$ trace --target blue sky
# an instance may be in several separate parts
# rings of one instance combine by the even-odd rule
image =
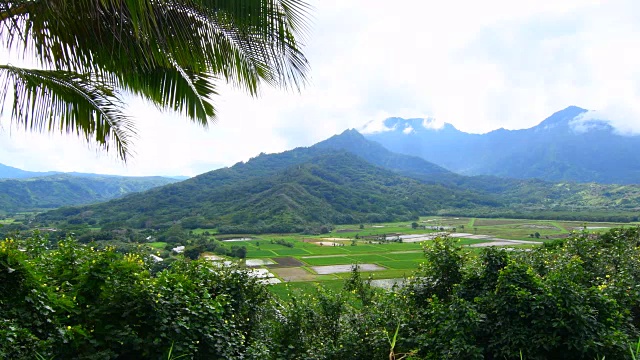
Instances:
[[[390,116],[435,118],[437,122],[448,122],[465,131],[480,133],[499,128],[517,129],[534,126],[552,113],[570,105],[596,110],[592,115],[609,120],[624,133],[640,133],[640,6],[637,1],[547,0],[424,1],[315,0],[311,32],[305,50],[311,64],[310,83],[300,94],[263,87],[260,98],[253,98],[228,86],[222,86],[221,95],[215,99],[219,112],[219,123],[205,130],[172,113],[161,113],[138,99],[129,99],[128,113],[135,119],[138,135],[133,146],[134,158],[125,164],[76,138],[59,135],[26,133],[12,126],[5,116],[0,121],[0,163],[30,170],[78,171],[130,175],[194,175],[249,159],[263,152],[278,152],[298,146],[308,146],[349,128],[358,128],[371,121],[381,121]],[[0,53],[0,63],[15,61]]]

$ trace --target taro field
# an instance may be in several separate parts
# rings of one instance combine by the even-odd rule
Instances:
[[[246,247],[248,251],[245,265],[270,284],[273,291],[284,298],[291,289],[311,290],[319,284],[330,288],[342,286],[345,278],[349,277],[352,265],[357,263],[364,278],[370,276],[376,281],[395,281],[412,275],[423,261],[422,245],[438,236],[446,235],[458,239],[458,245],[473,253],[486,246],[495,246],[519,248],[537,246],[544,242],[566,237],[573,231],[587,231],[592,232],[605,231],[613,227],[634,226],[639,224],[595,223],[537,220],[440,217],[425,217],[414,223],[406,222],[400,223],[344,225],[338,226],[329,234],[310,236],[286,234],[223,236],[219,240]]]

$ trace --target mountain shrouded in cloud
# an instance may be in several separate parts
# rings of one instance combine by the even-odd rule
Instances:
[[[378,126],[365,125],[364,130],[376,128],[365,135],[370,139],[378,142],[394,152],[417,156],[455,172],[470,175],[491,175],[515,178],[536,178],[553,181],[569,180],[583,182],[622,183],[640,183],[640,137],[628,128],[622,128],[618,125],[629,123],[603,118],[606,112],[589,111],[575,106],[571,106],[553,114],[536,126],[520,130],[499,129],[485,134],[471,134],[460,131],[450,124],[437,125],[434,120],[390,118]]]

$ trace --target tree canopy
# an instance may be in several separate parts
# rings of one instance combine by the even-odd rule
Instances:
[[[123,111],[123,93],[131,93],[149,101],[162,110],[173,110],[204,126],[216,121],[216,112],[211,97],[217,94],[216,83],[226,81],[256,96],[260,84],[298,89],[305,83],[308,63],[300,48],[308,27],[309,5],[302,0],[100,0],[0,0],[0,37],[3,46],[24,58],[35,58],[34,69],[0,63],[0,104],[3,110],[11,106],[11,122],[27,130],[75,133],[97,143],[106,150],[114,148],[120,158],[126,161],[131,137],[135,134],[133,121]]]

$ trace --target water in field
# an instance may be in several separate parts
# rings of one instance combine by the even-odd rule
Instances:
[[[317,274],[324,275],[329,274],[350,272],[352,269],[352,265],[328,265],[326,266],[315,266],[311,267]],[[358,264],[360,272],[367,271],[375,271],[386,270],[385,268],[375,264]]]
[[[275,264],[275,262],[269,259],[246,259],[245,264],[245,265],[249,267],[253,267],[267,265]]]
[[[248,241],[253,239],[251,238],[232,238],[234,239],[229,239],[221,240],[224,242],[235,242]]]

